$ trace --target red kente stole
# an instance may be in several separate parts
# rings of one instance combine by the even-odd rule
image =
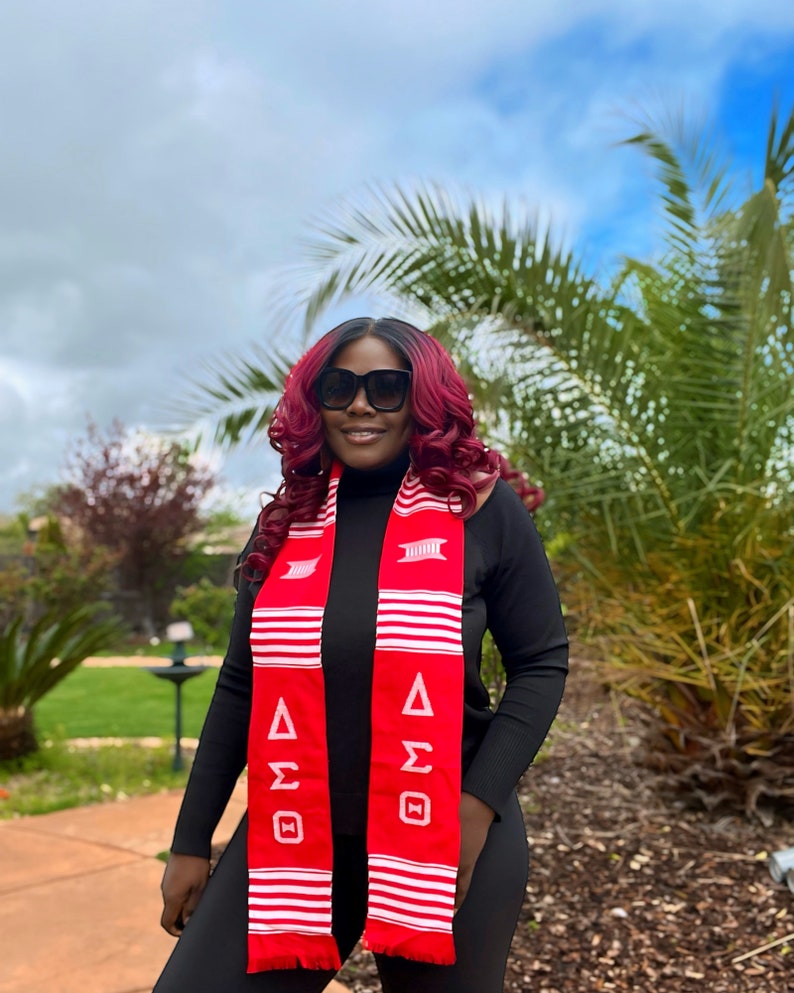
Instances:
[[[459,852],[463,678],[461,612],[463,581],[463,522],[443,499],[428,492],[410,470],[402,483],[387,524],[380,561],[371,712],[372,742],[368,815],[368,909],[363,942],[372,951],[440,964],[455,962],[452,925]],[[254,669],[248,776],[249,808],[249,972],[296,967],[338,969],[342,963],[331,931],[333,886],[347,883],[331,878],[333,865],[321,634],[330,580],[336,525],[336,495],[343,467],[333,465],[328,494],[317,520],[293,525],[254,604],[251,635]]]

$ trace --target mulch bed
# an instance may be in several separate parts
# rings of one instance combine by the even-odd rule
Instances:
[[[505,990],[538,993],[593,993],[597,991],[652,991],[656,993],[783,993],[794,990],[794,893],[771,879],[764,854],[794,845],[794,823],[769,814],[764,825],[731,812],[688,809],[681,799],[665,794],[654,774],[635,762],[641,735],[640,713],[624,703],[618,707],[583,665],[572,677],[548,750],[522,781],[520,791],[532,856],[527,895],[508,963]],[[339,978],[357,993],[377,993],[381,990],[372,956],[358,949]],[[760,949],[785,937],[776,947]]]

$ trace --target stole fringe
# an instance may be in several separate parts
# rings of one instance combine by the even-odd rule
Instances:
[[[321,946],[310,950],[279,954],[258,954],[249,949],[247,974],[276,970],[283,970],[300,968],[316,970],[327,970],[338,971],[342,965],[335,939],[331,937],[321,940]]]

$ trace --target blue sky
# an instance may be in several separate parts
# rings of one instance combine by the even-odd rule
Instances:
[[[205,362],[254,342],[278,344],[271,314],[272,290],[280,266],[296,258],[311,219],[369,184],[431,180],[541,215],[595,267],[606,267],[618,252],[644,255],[654,249],[658,218],[651,168],[638,152],[621,146],[640,115],[685,112],[692,121],[716,122],[747,181],[757,180],[773,98],[788,113],[794,100],[794,6],[776,0],[645,3],[634,0],[490,0],[422,0],[296,0],[282,5],[266,0],[79,0],[6,0],[0,11],[0,367],[0,512],[13,510],[19,493],[57,481],[65,447],[85,429],[86,417],[156,430],[165,423],[164,405]],[[272,483],[273,461],[263,449],[237,453],[223,465],[228,486],[239,489],[238,508],[245,517],[257,512],[257,490]],[[351,303],[351,309],[381,312],[374,300]],[[351,311],[330,313],[318,332]]]

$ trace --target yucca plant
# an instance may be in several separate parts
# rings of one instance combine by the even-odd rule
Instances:
[[[84,606],[67,612],[55,611],[44,614],[27,630],[22,613],[9,621],[0,632],[0,761],[15,758],[34,752],[38,746],[34,722],[34,707],[37,702],[80,665],[85,659],[117,642],[123,632],[123,627],[118,621],[106,618],[98,607]]]

